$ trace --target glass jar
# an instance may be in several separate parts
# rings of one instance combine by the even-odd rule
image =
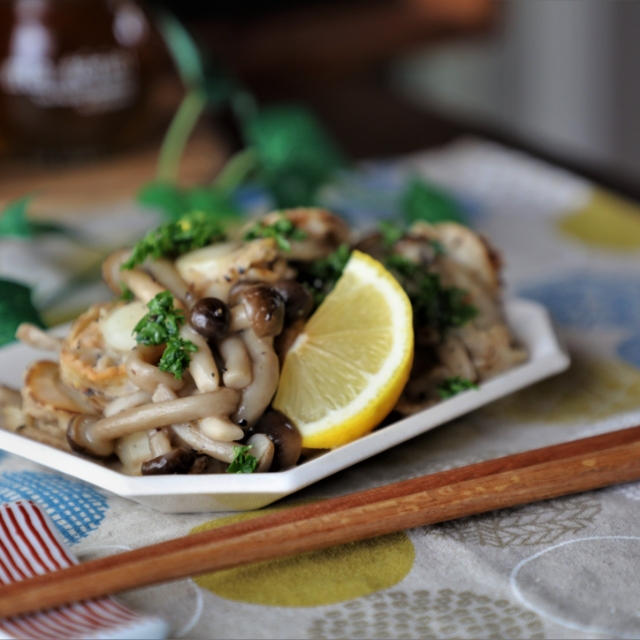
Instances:
[[[169,60],[144,8],[132,0],[0,0],[0,138],[12,153],[54,157],[86,156],[127,146],[148,136],[154,124],[153,103],[154,84],[166,68]]]

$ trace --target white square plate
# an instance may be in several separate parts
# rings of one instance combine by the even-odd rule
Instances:
[[[480,385],[479,389],[466,391],[421,412],[375,431],[353,442],[322,454],[286,471],[260,474],[218,474],[200,475],[128,476],[113,470],[97,462],[38,443],[11,432],[0,430],[0,448],[160,511],[175,513],[248,510],[260,508],[328,476],[477,408],[567,368],[570,360],[559,345],[546,310],[535,302],[515,298],[507,302],[505,308],[508,323],[519,340],[529,351],[528,361]],[[52,357],[21,344],[14,344],[0,350],[0,383],[20,387],[23,369],[35,359]]]

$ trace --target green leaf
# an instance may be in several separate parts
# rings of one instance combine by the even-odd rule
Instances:
[[[207,187],[195,187],[184,191],[184,196],[190,212],[200,211],[206,214],[208,218],[213,219],[226,220],[238,217],[241,213],[237,206],[235,205],[227,193],[213,186]]]
[[[30,288],[17,282],[4,279],[0,279],[0,346],[15,340],[15,333],[19,325],[23,322],[30,322],[42,327],[44,324],[38,312],[32,302]]]
[[[458,376],[455,376],[444,379],[437,387],[438,394],[443,400],[454,396],[464,391],[471,389],[477,389],[478,387],[475,383],[468,379]]]
[[[451,221],[465,224],[464,216],[459,206],[447,193],[419,179],[413,179],[409,183],[401,198],[401,209],[408,223],[412,223],[420,220],[431,223]]]
[[[279,106],[262,109],[246,123],[244,133],[248,144],[257,154],[260,168],[259,177],[271,192],[280,208],[313,204],[316,192],[320,186],[326,182],[333,173],[344,165],[344,159],[333,140],[311,113],[300,106]]]
[[[166,11],[160,11],[156,17],[156,24],[171,54],[183,84],[188,87],[201,86],[205,83],[205,74],[203,61],[198,47],[190,33],[173,14]]]
[[[137,195],[137,199],[139,203],[147,207],[159,210],[165,213],[169,219],[176,219],[185,213],[188,208],[186,201],[182,192],[178,187],[168,182],[156,181],[152,181],[142,186]]]
[[[50,222],[30,221],[27,215],[27,210],[33,196],[26,196],[10,202],[4,210],[0,214],[0,236],[9,236],[27,238],[52,233],[80,237],[80,234],[70,228],[64,226],[56,223]]]
[[[229,465],[226,470],[227,473],[253,473],[258,465],[258,460],[252,455],[248,453],[252,447],[249,446],[234,446],[234,457],[232,461]]]
[[[240,209],[234,204],[229,194],[216,186],[199,186],[183,189],[171,183],[160,181],[152,181],[143,186],[138,193],[137,200],[144,206],[161,211],[171,221],[175,221],[188,214],[196,212],[203,212],[209,218],[222,220],[237,218],[241,213]]]
[[[27,217],[27,209],[31,200],[31,196],[26,196],[10,202],[4,210],[0,214],[0,236],[32,237],[33,233],[31,225]]]

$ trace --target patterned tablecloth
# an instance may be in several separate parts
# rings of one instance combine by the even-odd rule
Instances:
[[[129,593],[121,598],[131,606],[165,616],[175,637],[204,638],[498,638],[587,638],[640,636],[640,484],[631,484],[396,534],[276,562],[270,562]],[[447,148],[388,163],[370,163],[344,176],[323,194],[326,202],[357,222],[376,216],[388,216],[396,208],[399,189],[411,175],[420,174],[451,190],[464,205],[472,225],[490,237],[504,254],[506,295],[519,294],[547,305],[573,359],[570,370],[399,446],[291,496],[276,507],[323,498],[531,448],[640,423],[640,215],[633,206],[575,176],[496,145],[476,140],[463,140]],[[163,515],[0,451],[0,501],[30,498],[44,507],[78,557],[88,558],[124,550],[254,515]],[[36,282],[40,301],[63,284],[71,266],[59,257],[67,254],[51,244],[34,251],[18,241],[0,243],[0,275],[18,275]],[[121,234],[149,225],[150,219],[124,203],[95,233],[121,227]],[[67,307],[102,292],[89,287],[76,302],[64,296]],[[91,263],[90,252],[78,259],[85,267]],[[58,306],[50,317],[65,315]]]

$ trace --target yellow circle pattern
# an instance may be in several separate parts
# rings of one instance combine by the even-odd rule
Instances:
[[[582,208],[569,214],[558,222],[559,229],[566,234],[590,246],[612,251],[635,251],[640,248],[640,210],[637,205],[602,190],[595,190],[589,202]]]
[[[199,576],[195,580],[198,585],[225,599],[269,606],[308,607],[332,604],[357,598],[398,584],[409,572],[414,562],[415,552],[413,545],[405,533],[401,532],[372,539],[343,545],[286,558],[258,563]],[[193,533],[215,528],[273,512],[278,509],[267,509],[257,512],[244,513],[207,522],[193,529]]]

